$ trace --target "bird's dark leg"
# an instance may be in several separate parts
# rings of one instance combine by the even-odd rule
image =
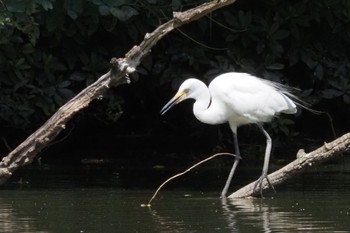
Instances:
[[[233,133],[233,137],[235,149],[235,158],[234,163],[232,167],[228,177],[225,185],[223,189],[220,197],[222,198],[226,198],[226,195],[228,191],[228,189],[231,183],[231,181],[237,166],[239,162],[241,157],[240,158],[240,153],[238,143],[237,133]]]
[[[256,189],[258,186],[260,190],[260,194],[262,197],[262,185],[264,178],[267,181],[269,186],[276,192],[274,188],[267,175],[268,171],[270,156],[271,152],[272,142],[271,138],[261,124],[257,124],[261,131],[262,131],[266,138],[266,148],[265,152],[264,163],[263,167],[262,174],[254,185],[253,191],[254,193]]]

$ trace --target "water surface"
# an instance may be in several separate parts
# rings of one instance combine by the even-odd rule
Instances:
[[[197,187],[193,189],[184,188],[177,184],[163,189],[154,201],[151,208],[143,208],[139,205],[147,202],[157,187],[153,189],[145,188],[125,188],[117,178],[115,173],[102,174],[100,170],[87,171],[37,170],[31,171],[32,175],[24,174],[26,178],[19,183],[15,178],[2,188],[0,199],[0,232],[19,232],[23,233],[36,232],[164,232],[209,232],[317,232],[350,232],[350,173],[344,171],[340,172],[336,169],[332,171],[315,171],[304,174],[282,186],[277,187],[278,193],[267,193],[263,199],[249,199],[219,200],[219,190],[201,189]]]

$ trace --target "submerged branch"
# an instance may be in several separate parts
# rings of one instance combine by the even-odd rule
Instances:
[[[236,157],[238,157],[237,155],[230,153],[217,153],[205,159],[200,161],[184,171],[173,176],[169,178],[161,184],[155,192],[153,196],[150,199],[147,205],[141,205],[142,207],[145,206],[150,207],[151,205],[151,203],[158,193],[163,186],[172,180],[176,178],[185,174],[194,168],[200,165],[201,164],[206,162],[218,156],[224,155],[228,155]]]
[[[313,167],[319,164],[336,157],[341,154],[350,150],[350,133],[348,133],[329,143],[324,143],[324,145],[313,151],[309,153],[305,153],[304,150],[300,150],[297,154],[297,159],[288,164],[280,169],[268,175],[270,181],[273,186],[276,186],[286,181],[301,172],[308,168]],[[228,198],[241,198],[255,196],[259,196],[260,190],[258,189],[254,191],[254,187],[256,180],[231,194]],[[270,187],[265,179],[262,185],[262,190],[266,190]]]

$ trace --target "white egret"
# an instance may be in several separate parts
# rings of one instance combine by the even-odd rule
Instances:
[[[237,127],[242,125],[256,123],[266,138],[266,148],[263,168],[262,173],[255,185],[254,191],[258,185],[261,193],[263,180],[266,179],[270,186],[273,188],[267,176],[272,143],[271,138],[262,125],[262,123],[271,121],[273,117],[277,116],[280,113],[293,114],[297,112],[295,96],[288,92],[287,88],[281,84],[259,78],[245,73],[229,72],[220,75],[213,79],[208,87],[201,81],[197,79],[191,78],[184,81],[176,94],[161,110],[161,114],[165,113],[173,106],[186,99],[194,99],[193,112],[196,118],[200,121],[207,124],[219,124],[228,122],[233,134],[236,158],[220,197],[226,197],[227,192],[232,178],[239,161],[240,155],[237,136]]]

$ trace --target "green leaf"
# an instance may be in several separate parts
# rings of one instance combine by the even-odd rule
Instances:
[[[100,5],[102,6],[98,6],[100,7],[98,8],[101,15],[103,16],[107,16],[111,14],[110,9],[110,8],[104,5]]]
[[[34,53],[35,50],[32,44],[28,43],[24,45],[23,46],[21,50],[22,52],[26,54],[30,54]]]
[[[230,26],[235,28],[239,28],[241,26],[238,23],[238,22],[236,18],[232,12],[230,11],[224,11],[224,16],[226,23]]]
[[[128,33],[128,34],[132,40],[136,42],[137,41],[138,41],[139,32],[137,28],[134,24],[130,24],[127,29]]]
[[[285,125],[293,125],[296,123],[294,121],[290,119],[284,118],[283,120],[282,118],[282,123]]]
[[[262,42],[258,43],[258,44],[256,48],[257,54],[261,54],[264,50],[265,48],[265,44]]]
[[[64,104],[64,100],[60,95],[56,94],[55,95],[54,93],[53,98],[56,104],[60,106]]]
[[[59,88],[58,90],[62,97],[63,97],[64,101],[67,101],[75,96],[75,93],[72,91],[66,88]]]
[[[272,35],[272,39],[277,40],[281,40],[287,38],[290,34],[290,32],[286,30],[279,30],[273,34]]]
[[[285,135],[289,135],[290,131],[288,127],[284,126],[282,126],[279,128]]]
[[[86,79],[86,75],[82,74],[84,73],[77,72],[75,72],[71,74],[69,78],[70,80],[79,82],[82,81]]]
[[[284,69],[285,66],[284,65],[279,63],[274,63],[276,64],[272,64],[266,67],[266,69],[273,70],[280,70]]]
[[[59,89],[60,88],[64,88],[67,87],[71,85],[71,82],[67,80],[64,80],[64,81],[58,84]]]
[[[41,5],[45,11],[47,11],[53,9],[53,5],[52,3],[56,0],[37,0],[38,3],[41,4]]]
[[[90,2],[96,5],[101,6],[101,5],[105,5],[105,3],[101,0],[87,0]]]
[[[248,17],[247,18],[244,12],[240,10],[238,13],[238,16],[239,22],[242,28],[246,27],[249,20]]]
[[[301,56],[302,61],[311,69],[314,69],[318,63],[312,59],[311,54],[306,52],[303,52]]]
[[[78,17],[83,11],[83,1],[81,0],[65,0],[64,5],[64,6],[67,11],[68,16],[69,16],[73,19],[79,18]]]
[[[172,0],[171,4],[172,8],[172,10],[176,10],[175,11],[180,9],[182,6],[181,0]]]
[[[282,45],[279,42],[275,41],[271,41],[270,43],[270,47],[274,55],[278,57],[282,54],[284,50]]]
[[[49,32],[55,31],[57,28],[61,29],[65,22],[65,17],[66,13],[63,8],[64,7],[55,7],[55,10],[49,12],[46,19],[46,27]]]
[[[138,15],[138,11],[133,8],[129,6],[123,6],[123,7],[119,9],[120,8],[111,8],[110,11],[111,12],[113,16],[117,17],[121,22],[126,21],[132,17],[136,15]]]
[[[350,95],[346,94],[343,96],[343,99],[344,103],[349,104],[350,104]]]
[[[315,69],[314,73],[317,78],[322,79],[324,74],[324,70],[322,66],[323,65],[318,64]]]
[[[340,96],[344,93],[335,89],[326,89],[322,91],[322,97],[326,99],[332,99]]]
[[[273,23],[269,31],[269,34],[272,35],[275,33],[276,33],[276,32],[280,26],[280,24],[275,22],[276,23]]]
[[[6,8],[9,12],[13,12],[22,13],[29,11],[29,12],[33,12],[35,8],[35,4],[36,0],[13,0],[11,1],[7,1],[5,2]]]
[[[40,35],[40,31],[38,27],[34,27],[32,33],[30,33],[29,37],[31,44],[35,46],[38,39],[39,39]]]
[[[145,56],[141,63],[142,63],[143,67],[147,69],[148,71],[152,70],[153,63],[152,56],[150,55],[146,55],[148,56]]]

